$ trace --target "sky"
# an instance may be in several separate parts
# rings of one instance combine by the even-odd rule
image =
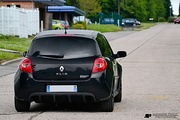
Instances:
[[[174,15],[178,15],[179,14],[178,10],[179,12],[179,4],[180,0],[171,0],[172,7],[173,9],[173,13]]]

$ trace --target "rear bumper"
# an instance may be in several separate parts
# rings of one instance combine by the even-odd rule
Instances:
[[[29,98],[30,98],[30,101],[34,101],[38,103],[46,103],[50,102],[61,103],[90,103],[97,102],[96,99],[96,98],[93,94],[89,93],[80,92],[74,93],[48,93],[40,92],[38,93],[32,93]]]
[[[179,24],[180,22],[176,21],[173,23],[177,24],[175,23]]]
[[[37,81],[33,79],[31,74],[26,73],[22,73],[20,70],[15,76],[15,84],[14,82],[15,96],[16,98],[21,100],[31,102],[33,101],[41,103],[48,102],[71,102],[69,103],[79,102],[83,103],[96,102],[102,101],[108,99],[112,94],[112,85],[113,81],[111,80],[107,80],[105,77],[105,72],[99,73],[95,75],[91,76],[92,77],[88,80],[84,81],[78,81],[74,80],[68,81]],[[77,85],[77,92],[46,92],[47,85]]]

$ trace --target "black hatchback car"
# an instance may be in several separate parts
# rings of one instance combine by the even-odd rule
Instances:
[[[27,52],[24,53],[24,59],[20,62],[19,67],[15,75],[14,79],[15,103],[15,107],[17,111],[27,111],[30,109],[30,105],[32,101],[39,103],[78,103],[76,104],[85,103],[95,103],[100,111],[105,111],[109,112],[113,111],[114,107],[114,102],[120,102],[122,97],[122,82],[121,78],[122,74],[122,68],[120,64],[116,61],[117,58],[126,57],[126,51],[120,51],[114,54],[108,42],[104,36],[100,33],[95,31],[83,30],[68,30],[66,34],[64,30],[53,30],[51,31],[45,31],[38,34],[33,40]]]

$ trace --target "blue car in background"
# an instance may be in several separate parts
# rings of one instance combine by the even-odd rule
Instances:
[[[132,26],[141,25],[140,21],[137,20],[133,18],[126,18],[122,19],[122,26]]]

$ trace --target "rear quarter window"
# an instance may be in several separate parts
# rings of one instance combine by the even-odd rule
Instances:
[[[100,34],[98,34],[96,39],[97,41],[101,52],[104,57],[109,57],[113,55],[112,49],[111,48],[108,42],[104,36]]]

